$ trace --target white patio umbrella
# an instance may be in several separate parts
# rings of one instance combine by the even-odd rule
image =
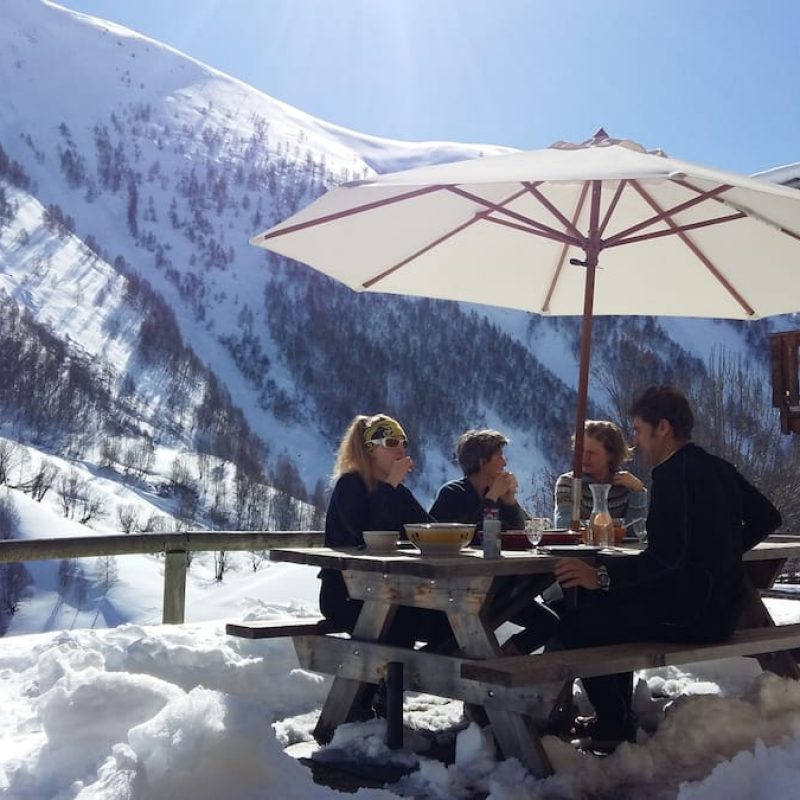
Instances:
[[[414,169],[338,186],[283,222],[252,238],[251,243],[307,264],[357,290],[450,299],[525,310],[540,314],[583,315],[575,433],[575,511],[577,517],[593,315],[657,315],[746,319],[800,310],[800,192],[745,176],[666,157],[628,141],[612,139],[602,130],[582,145],[559,143],[545,149]]]

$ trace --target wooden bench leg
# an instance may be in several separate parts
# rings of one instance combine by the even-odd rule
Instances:
[[[489,703],[484,706],[499,748],[505,758],[515,757],[537,777],[545,777],[553,774],[552,766],[541,742],[538,732],[529,716],[498,708]],[[497,657],[501,652],[490,624],[479,616],[457,613],[448,613],[448,619],[464,656],[483,659]]]
[[[374,691],[374,686],[365,682],[344,678],[335,677],[313,734],[317,741],[324,744],[331,740],[337,726],[342,723],[356,719],[358,710],[364,708],[368,694]],[[375,601],[365,601],[353,631],[352,638],[356,640],[360,638],[378,642],[391,622],[397,607],[389,603]]]

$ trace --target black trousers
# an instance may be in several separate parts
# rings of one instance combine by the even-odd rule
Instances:
[[[605,592],[581,590],[577,609],[571,611],[561,610],[561,618],[556,639],[547,644],[547,649],[568,649],[642,641],[695,642],[714,642],[728,639],[735,628],[736,615],[715,615],[685,623],[676,623],[669,620],[670,609],[645,602],[633,603],[615,603]],[[582,679],[585,690],[597,714],[598,726],[611,737],[626,738],[632,727],[632,706],[633,672],[626,672]]]

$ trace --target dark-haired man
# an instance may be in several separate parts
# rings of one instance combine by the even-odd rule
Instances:
[[[781,525],[781,516],[774,506],[730,464],[690,442],[694,418],[686,397],[669,386],[653,386],[644,391],[631,406],[635,444],[652,467],[652,484],[647,522],[648,547],[638,555],[625,558],[599,558],[597,566],[578,559],[561,559],[556,566],[556,576],[564,588],[581,587],[591,592],[586,604],[561,619],[559,636],[565,646],[574,647],[652,640],[712,642],[727,639],[734,631],[742,609],[744,590],[742,554]],[[599,749],[632,736],[631,701],[632,673],[585,679],[583,683],[598,715],[592,733],[601,743]]]
[[[456,459],[463,473],[463,478],[446,483],[440,489],[429,513],[438,521],[469,523],[481,526],[486,506],[497,507],[503,530],[518,530],[523,528],[526,516],[516,499],[517,481],[515,476],[506,469],[506,461],[503,450],[510,440],[497,430],[467,430],[459,438],[456,445]]]
[[[456,522],[481,525],[486,506],[497,508],[503,531],[523,529],[527,515],[516,499],[517,479],[507,468],[503,449],[510,439],[496,430],[467,430],[456,443],[456,459],[464,474],[463,478],[446,483],[440,489],[430,511],[431,517],[440,522]],[[530,653],[548,641],[555,633],[557,618],[554,614],[531,597],[529,605],[509,620],[525,629],[510,638],[502,647],[506,654]],[[502,615],[503,607],[514,590],[513,581],[501,581],[495,592],[490,611],[491,615]]]

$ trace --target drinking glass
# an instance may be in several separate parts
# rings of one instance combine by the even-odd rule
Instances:
[[[534,551],[538,550],[538,545],[542,538],[544,530],[547,528],[550,522],[549,518],[536,517],[525,520],[525,531],[526,537],[533,547]]]
[[[643,517],[630,522],[630,528],[632,528],[634,534],[640,543],[645,543],[647,536],[646,525],[646,521]]]

